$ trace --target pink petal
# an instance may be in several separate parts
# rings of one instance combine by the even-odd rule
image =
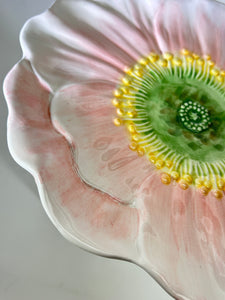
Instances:
[[[190,1],[184,1],[174,0],[168,1],[160,0],[160,5],[157,11],[153,20],[154,24],[154,32],[161,51],[164,52],[169,51],[176,52],[183,48],[189,49],[189,50],[197,53],[201,53],[199,45],[198,36],[194,27],[193,20],[194,22],[196,11],[195,13],[196,4],[196,0]]]
[[[225,57],[224,53],[225,41],[224,43],[225,37],[225,33],[224,12],[225,8],[224,4],[218,3],[213,2],[215,1],[205,1],[204,5],[201,5],[201,3],[197,3],[196,12],[195,25],[195,29],[198,35],[203,55],[204,54],[211,54],[212,58],[218,65],[220,67],[225,68]]]
[[[172,185],[168,186],[161,185],[159,180],[156,176],[146,179],[138,193],[137,198],[138,207],[140,210],[140,227],[141,229],[139,243],[139,248],[142,249],[142,266],[149,270],[153,276],[162,281],[169,291],[179,299],[188,299],[192,300],[201,299],[209,300],[213,299],[224,300],[225,292],[225,210],[225,205],[223,201],[219,201],[210,195],[206,197],[201,196],[196,190],[190,188],[185,192],[177,186]]]
[[[133,195],[147,175],[149,175],[152,171],[149,161],[144,157],[140,157],[129,149],[129,138],[124,127],[118,128],[113,123],[113,118],[115,115],[115,109],[111,103],[113,85],[105,82],[90,82],[86,84],[78,84],[70,86],[62,90],[53,98],[51,106],[51,115],[54,125],[60,133],[67,137],[75,151],[74,156],[79,168],[79,173],[84,180],[97,188],[106,192],[122,202],[133,203],[135,200]]]
[[[151,21],[145,26],[149,26],[142,31],[142,25],[135,21],[134,17],[137,13],[136,2],[123,1],[119,5],[114,1],[107,2],[93,1],[84,0],[86,1],[57,1],[50,10],[41,15],[30,20],[23,29],[21,36],[23,50],[25,57],[29,59],[37,72],[54,90],[66,84],[89,79],[100,80],[108,80],[112,82],[116,82],[127,65],[131,65],[141,56],[147,54],[153,50],[158,50],[155,40],[152,34]],[[149,1],[141,1],[143,5],[137,7],[149,10],[150,16],[153,16],[155,10]]]
[[[177,0],[144,0],[100,1],[83,0],[85,1],[57,1],[50,10],[30,20],[24,28],[21,35],[22,46],[25,57],[31,61],[37,74],[49,84],[52,89],[57,89],[66,84],[88,80],[107,80],[116,83],[123,71],[125,66],[131,66],[140,56],[147,55],[151,51],[177,51],[184,47],[199,54],[210,53],[219,65],[223,65],[225,59],[222,54],[223,44],[223,12],[224,6],[214,1],[202,0],[181,1]],[[212,16],[217,16],[216,22]]]
[[[73,161],[69,145],[65,138],[58,133],[52,125],[49,114],[49,93],[48,89],[42,86],[34,74],[29,63],[24,59],[11,71],[7,77],[4,85],[5,93],[9,108],[9,118],[8,122],[9,134],[9,144],[10,150],[14,157],[19,163],[33,174],[38,185],[43,205],[52,221],[65,237],[82,246],[84,246],[88,249],[96,252],[133,258],[136,254],[135,244],[138,228],[138,214],[136,209],[119,204],[115,199],[93,188],[82,181],[78,175],[76,165]]]
[[[220,67],[224,67],[225,62],[224,47],[225,30],[224,17],[224,5],[215,1],[202,0],[182,1],[176,0],[164,1],[162,0],[153,20],[154,24],[154,31],[159,47],[162,52],[169,51],[178,51],[183,48],[186,48],[200,55],[208,54],[212,56],[212,58]]]

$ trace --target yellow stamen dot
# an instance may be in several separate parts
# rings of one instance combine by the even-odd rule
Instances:
[[[120,126],[122,124],[122,120],[118,118],[115,118],[113,121],[115,126]]]
[[[199,55],[195,54],[194,52],[192,55],[194,59],[197,59],[195,60],[199,59]]]
[[[171,182],[171,176],[169,174],[165,173],[164,172],[161,176],[161,182],[166,185],[169,185]]]
[[[143,76],[143,70],[139,69],[141,70],[135,70],[134,73],[136,76],[141,77]]]
[[[150,162],[151,161],[154,165],[157,160],[154,155],[150,155],[149,158]]]
[[[137,150],[137,152],[139,156],[143,156],[145,153],[145,151],[143,147],[139,147]]]
[[[143,68],[143,66],[139,64],[136,64],[134,67],[135,70],[142,70]]]
[[[209,60],[208,63],[208,64],[210,67],[214,67],[215,63],[213,61]]]
[[[133,72],[132,68],[128,67],[125,67],[124,70],[125,73],[129,75],[132,75],[132,71]]]
[[[112,101],[112,103],[115,107],[119,107],[120,103],[121,102],[117,99],[115,97]]]
[[[187,60],[189,63],[193,63],[194,60],[193,57],[189,56],[187,56]]]
[[[167,52],[163,54],[164,59],[168,60],[169,61],[173,59],[173,54],[172,54],[168,52]]]
[[[166,167],[170,168],[170,166],[171,168],[173,164],[172,161],[168,160],[166,162]]]
[[[127,127],[129,132],[131,133],[135,133],[136,132],[135,127],[133,124],[129,124],[131,125],[127,125],[129,126]]]
[[[204,182],[204,186],[208,188],[209,189],[213,188],[212,187],[212,182],[209,180],[205,180]]]
[[[205,196],[209,193],[209,189],[207,187],[203,186],[200,188],[200,193],[204,196]]]
[[[220,75],[216,77],[218,81],[222,83],[224,81],[224,77]]]
[[[187,182],[184,180],[182,178],[179,182],[179,185],[181,189],[186,190],[187,190],[189,186]]]
[[[131,81],[128,77],[123,77],[122,80],[123,84],[126,85],[130,85]]]
[[[164,161],[160,159],[161,160],[157,160],[157,163],[156,161],[155,165],[157,169],[161,169],[164,165]]]
[[[214,190],[213,193],[214,197],[218,199],[221,199],[223,196],[223,192],[219,190]]]
[[[135,115],[135,111],[127,111],[127,116],[131,118],[133,118]]]
[[[160,58],[158,57],[160,56],[155,53],[150,53],[149,58],[148,56],[149,60],[153,63],[155,62]]]
[[[139,140],[139,135],[137,134],[133,134],[132,136],[132,140],[136,142],[140,141]]]
[[[202,59],[200,57],[197,61],[197,64],[202,66],[203,65],[205,61]]]
[[[130,98],[129,100],[127,100],[126,104],[128,105],[126,106],[130,106],[128,107],[133,106],[133,102]]]
[[[132,142],[129,144],[129,148],[133,151],[136,151],[137,147],[137,143],[136,142]]]
[[[174,180],[178,180],[179,178],[179,173],[175,171],[174,170],[171,174],[171,176]]]
[[[213,69],[210,71],[211,75],[216,76],[218,76],[220,72],[219,71],[218,69]]]
[[[122,116],[121,117],[125,114],[123,112],[119,107],[116,111],[118,116]]]
[[[217,182],[217,184],[218,188],[222,190],[225,186],[225,183],[223,179],[219,179]]]
[[[205,60],[211,60],[211,56],[209,55],[205,55],[203,56]]]
[[[193,180],[192,176],[191,176],[187,174],[188,175],[184,175],[183,178],[188,184],[192,184]]]
[[[204,185],[204,180],[201,178],[197,178],[195,181],[195,183],[196,187],[200,188],[201,187]]]
[[[176,66],[181,66],[182,64],[182,60],[180,58],[176,57],[173,59],[173,64]]]
[[[127,87],[122,87],[121,90],[123,94],[129,94],[129,88]]]
[[[181,52],[181,54],[186,56],[190,54],[190,51],[186,49],[182,49]]]
[[[146,66],[149,62],[148,58],[141,58],[139,61],[140,64],[144,66]]]
[[[121,97],[123,94],[121,90],[115,90],[114,92],[114,96],[117,97]]]
[[[224,77],[225,77],[225,71],[223,70],[221,70],[220,75]]]
[[[166,59],[160,59],[158,62],[160,66],[165,67],[167,67],[168,63]]]

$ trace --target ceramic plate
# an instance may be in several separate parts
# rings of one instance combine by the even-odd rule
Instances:
[[[23,57],[8,74],[4,83],[4,91],[9,110],[8,125],[8,145],[13,158],[34,176],[43,206],[50,219],[63,236],[77,245],[96,254],[128,260],[142,267],[162,285],[176,299],[187,300],[198,300],[225,299],[225,216],[224,212],[225,164],[225,41],[224,4],[208,0],[110,0],[60,0],[55,2],[49,10],[29,20],[24,26],[20,35]]]

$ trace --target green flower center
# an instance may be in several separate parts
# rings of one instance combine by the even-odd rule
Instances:
[[[131,68],[126,70],[126,75],[122,80],[121,84],[114,94],[113,104],[117,109],[117,118],[113,120],[116,126],[124,124],[130,134],[130,149],[137,152],[140,156],[146,155],[150,162],[155,164],[156,168],[162,170],[162,182],[167,184],[174,180],[178,181],[182,189],[187,189],[190,184],[195,184],[205,196],[212,188],[216,198],[222,198],[225,185],[225,88],[224,82],[225,72],[216,68],[209,57],[202,58],[186,50],[182,50],[181,54],[174,56],[168,52],[160,56],[154,53],[142,59]]]

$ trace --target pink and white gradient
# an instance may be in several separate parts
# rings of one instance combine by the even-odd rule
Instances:
[[[225,8],[223,4],[211,0],[59,0],[46,12],[28,21],[21,32],[21,41],[24,57],[9,73],[4,83],[4,90],[9,109],[8,128],[8,144],[13,157],[34,176],[37,183],[44,208],[54,224],[65,237],[83,248],[105,256],[118,257],[132,261],[146,269],[175,299],[188,300],[223,300],[225,295],[225,201],[218,201],[210,196],[202,197],[194,190],[182,191],[175,185],[165,186],[160,183],[159,175],[145,159],[137,156],[128,149],[128,140],[123,128],[116,128],[113,124],[114,109],[111,104],[112,93],[123,73],[124,67],[132,65],[140,57],[152,51],[175,51],[186,48],[201,55],[209,53],[220,68],[225,68],[225,23],[224,18]]]

